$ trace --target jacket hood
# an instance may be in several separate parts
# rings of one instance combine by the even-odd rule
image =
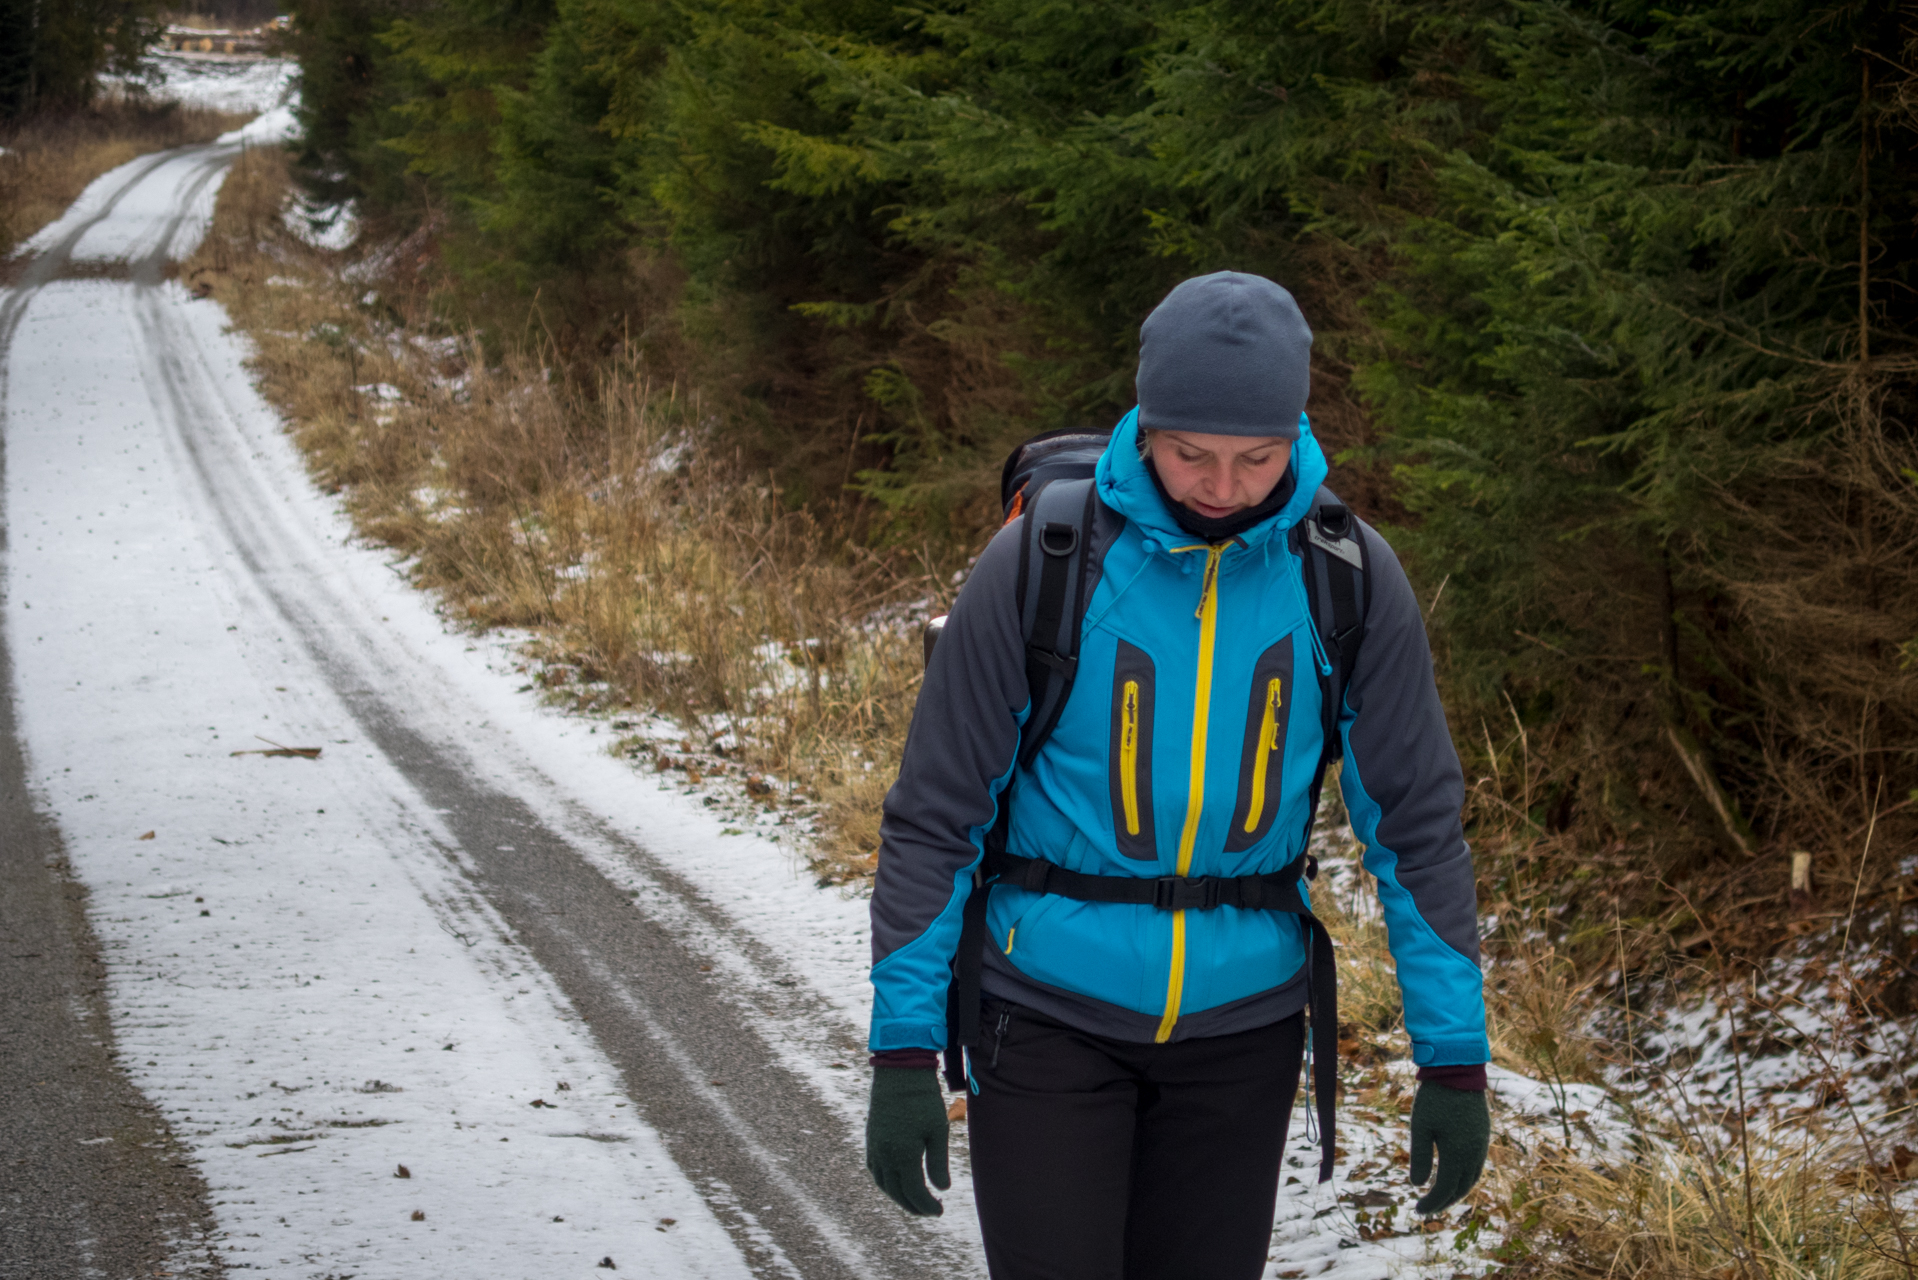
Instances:
[[[1094,472],[1099,495],[1106,504],[1162,545],[1185,545],[1193,541],[1169,511],[1138,452],[1138,411],[1136,407],[1117,424]],[[1296,484],[1291,498],[1278,512],[1237,536],[1239,541],[1253,548],[1297,524],[1309,510],[1328,473],[1328,465],[1304,413],[1299,414],[1299,436],[1293,443],[1289,470]]]

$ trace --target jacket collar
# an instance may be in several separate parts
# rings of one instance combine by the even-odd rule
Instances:
[[[1119,421],[1094,471],[1100,499],[1162,547],[1185,545],[1195,540],[1180,528],[1159,493],[1138,453],[1138,412],[1136,408]],[[1309,510],[1328,472],[1328,465],[1310,429],[1309,421],[1301,414],[1299,438],[1294,442],[1290,468],[1296,484],[1291,498],[1276,514],[1238,535],[1238,540],[1251,549],[1295,526]]]

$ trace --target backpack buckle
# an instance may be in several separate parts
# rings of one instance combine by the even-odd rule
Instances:
[[[1080,536],[1078,526],[1063,522],[1048,522],[1042,529],[1039,539],[1040,548],[1047,556],[1062,557],[1070,556],[1077,549]]]
[[[1028,657],[1057,672],[1069,683],[1076,678],[1078,659],[1076,655],[1066,656],[1043,648],[1037,645],[1027,645]]]

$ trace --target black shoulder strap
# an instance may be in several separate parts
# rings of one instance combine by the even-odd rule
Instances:
[[[1326,764],[1341,757],[1342,749],[1338,733],[1338,720],[1363,635],[1364,613],[1361,598],[1361,583],[1368,584],[1364,546],[1348,509],[1338,502],[1324,502],[1314,509],[1303,524],[1303,541],[1308,545],[1308,560],[1322,573],[1330,603],[1329,625],[1315,617],[1333,667],[1331,697],[1326,702],[1325,740]]]
[[[1316,819],[1326,769],[1344,754],[1339,725],[1349,683],[1359,655],[1371,593],[1368,552],[1350,511],[1323,488],[1312,510],[1299,526],[1297,540],[1312,617],[1333,670],[1319,673],[1322,717],[1322,753],[1311,787],[1305,835],[1308,845]]]
[[[1056,725],[1076,677],[1080,627],[1084,612],[1088,560],[1093,540],[1095,505],[1094,480],[1084,478],[1047,483],[1023,513],[1022,620],[1026,643],[1026,670],[1031,708],[1023,731],[1018,764],[1027,767]]]

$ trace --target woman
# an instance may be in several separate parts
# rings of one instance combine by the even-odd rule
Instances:
[[[1179,284],[1142,326],[1137,408],[1115,428],[1094,480],[1114,532],[1099,539],[1071,693],[1053,731],[1027,766],[1017,762],[1030,700],[1018,594],[1024,545],[1014,524],[991,542],[955,604],[928,668],[897,783],[887,798],[872,909],[875,993],[867,1163],[880,1187],[912,1213],[940,1213],[921,1175],[946,1188],[946,1123],[933,1054],[946,1042],[946,995],[964,904],[1003,805],[1005,852],[1097,877],[1251,877],[1284,871],[1302,858],[1324,732],[1317,677],[1326,649],[1307,603],[1298,536],[1328,470],[1305,417],[1311,333],[1289,292],[1263,278],[1225,271]],[[1264,1267],[1289,1116],[1302,1064],[1308,935],[1297,916],[1231,906],[1196,911],[1038,893],[1000,882],[987,900],[981,1043],[969,1051],[969,1146],[988,1267],[995,1278],[1256,1277]],[[1438,701],[1419,608],[1395,556],[1374,530],[1357,526],[1369,552],[1364,632],[1337,717],[1345,803],[1378,884],[1420,1080],[1414,1108],[1413,1182],[1424,1182],[1436,1145],[1440,1171],[1419,1211],[1438,1212],[1475,1182],[1486,1151],[1485,1036],[1470,860],[1460,824],[1462,777]]]

